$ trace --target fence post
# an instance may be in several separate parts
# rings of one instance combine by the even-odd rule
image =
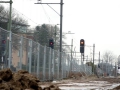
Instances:
[[[62,59],[61,58],[61,63],[62,65],[61,64],[62,68],[62,80],[63,78],[63,53],[61,53]]]
[[[54,66],[54,51],[53,49],[52,58],[52,66],[53,64],[52,73],[53,81],[54,79],[54,69],[55,71]]]
[[[39,65],[40,67],[39,63],[40,65],[39,59],[40,61],[40,44],[38,42],[38,46],[37,51],[38,49],[37,58],[37,77],[40,78],[39,76],[40,74],[39,70],[40,72]]]
[[[12,57],[12,32],[10,30],[9,37],[9,56],[8,67],[10,68],[11,67]]]
[[[59,81],[59,75],[60,77],[59,72],[59,66],[60,62],[59,64],[60,60],[59,62],[60,58],[60,53],[58,49],[58,70],[57,74],[58,72],[57,77]]]
[[[71,75],[70,74],[70,72],[69,65],[70,67],[69,62],[70,64],[69,59],[69,54],[67,57],[68,67],[67,65],[67,70],[68,74],[67,72],[68,75],[67,76]]]
[[[68,57],[68,67],[69,77],[71,73],[71,69],[70,71],[71,67],[70,69],[71,62],[69,54]]]
[[[31,73],[31,67],[32,55],[32,40],[30,38],[29,43],[30,48],[29,51],[29,73]]]
[[[49,81],[51,78],[51,70],[52,66],[51,68],[52,65],[51,64],[52,60],[51,55],[52,55],[51,51],[52,51],[50,47],[49,56]]]
[[[84,76],[83,73],[84,75],[83,63],[81,59],[81,63],[80,67],[82,76],[84,77]]]
[[[44,55],[43,68],[43,82],[45,79],[45,74],[46,62],[46,46],[44,46]]]
[[[64,74],[65,66],[64,65],[65,55],[63,51],[62,54],[63,52],[62,56],[63,54],[62,63],[62,78],[64,78]]]
[[[67,57],[65,53],[65,79],[67,76],[67,68],[66,61]]]
[[[20,62],[19,60],[20,64],[19,63],[20,67],[20,71],[22,68],[22,62],[23,52],[22,48],[23,44],[23,36],[21,36],[20,47]]]

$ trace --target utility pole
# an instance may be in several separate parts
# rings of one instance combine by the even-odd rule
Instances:
[[[115,61],[115,77],[117,77],[117,65]]]
[[[8,28],[9,26],[8,30],[11,31],[12,23],[11,14],[12,16],[12,2],[13,4],[12,0],[8,1],[0,1],[0,3],[10,3],[10,7],[9,16],[9,25]]]
[[[60,24],[56,24],[55,27],[55,34],[54,32],[55,38],[55,48],[53,49],[56,49],[56,38],[57,32],[56,28],[57,30],[57,25],[58,25]]]
[[[56,49],[56,24],[55,27],[55,48],[53,49]]]
[[[93,44],[93,75],[95,70],[94,67],[94,62],[95,50],[95,44]]]
[[[63,0],[60,1],[62,2],[58,3],[40,3],[42,2],[38,3],[34,3],[37,4],[48,4],[46,5],[51,4],[60,4],[60,16],[59,14],[60,18],[60,52],[63,52],[62,51],[62,25],[63,13]],[[61,70],[61,64],[62,54],[60,53],[60,72]],[[58,14],[53,8],[52,9]]]
[[[62,52],[62,24],[63,12],[63,0],[61,0],[60,7],[60,18],[61,16],[60,21],[60,51],[61,52]],[[61,69],[61,63],[62,55],[60,54],[60,71]]]
[[[100,63],[100,50],[99,52],[99,65]]]
[[[73,60],[72,55],[73,43],[73,38],[71,41],[71,72],[72,70],[72,63],[73,61],[72,58]]]
[[[103,59],[102,62],[102,71],[104,71],[103,66]]]
[[[11,17],[12,13],[12,2],[13,4],[12,0],[8,1],[0,1],[0,3],[10,3],[10,9],[9,13],[9,17],[8,21],[9,19],[8,30],[10,31],[9,40],[11,43],[11,33],[12,21]],[[8,51],[9,53],[9,57],[8,55],[9,59],[8,66],[10,69],[10,64],[12,59],[11,50],[12,52],[11,48],[11,44],[9,42],[8,46],[9,45]]]
[[[87,57],[86,60],[87,63],[88,61],[88,55],[85,57]]]
[[[76,58],[76,53],[75,48],[77,47],[74,47],[74,54]]]
[[[11,16],[12,14],[12,0],[10,0],[10,7],[9,20],[9,29],[11,32],[12,22]]]
[[[71,72],[72,70],[72,64],[73,60],[72,62],[73,56],[73,38],[71,41],[71,45],[61,45],[64,46],[71,46],[71,53],[70,51],[71,55]],[[75,33],[71,33],[70,31],[67,33],[64,34],[73,34]]]
[[[62,20],[63,16],[63,0],[61,0],[60,7],[61,7],[60,10],[60,18],[61,16],[60,21],[60,52],[62,52],[62,22],[63,18]]]

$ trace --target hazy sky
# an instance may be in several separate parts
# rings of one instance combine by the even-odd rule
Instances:
[[[120,0],[63,0],[64,4],[63,9],[63,32],[67,32],[70,31],[75,34],[72,35],[68,34],[66,35],[68,44],[71,44],[71,39],[73,38],[75,50],[78,52],[80,51],[79,48],[80,44],[80,39],[84,39],[85,40],[85,44],[91,46],[94,44],[95,44],[95,52],[97,53],[100,51],[102,55],[102,53],[107,50],[113,51],[114,54],[118,56],[120,53],[120,29]],[[27,17],[33,21],[35,21],[30,23],[31,25],[44,24],[42,23],[53,24],[59,24],[60,20],[60,19],[59,15],[54,12],[48,5],[33,4],[37,2],[37,0],[13,0],[13,8],[14,8],[25,15]],[[60,10],[60,5],[49,5],[52,6],[59,14]],[[42,0],[43,4],[45,2],[49,3],[52,2],[60,2],[60,0]],[[90,48],[88,47],[86,47],[86,55],[89,55],[90,53]],[[98,54],[96,54],[96,59],[98,56]],[[92,52],[92,47],[91,50]]]

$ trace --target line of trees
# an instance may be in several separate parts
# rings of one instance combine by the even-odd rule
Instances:
[[[115,70],[115,62],[117,62],[117,58],[112,51],[106,50],[101,57],[100,62],[98,65],[94,65],[93,64],[93,62],[86,62],[87,65],[92,66],[93,69],[93,65],[94,67],[95,68],[99,67],[97,68],[99,68],[105,73],[113,75],[115,73],[113,73]]]
[[[50,38],[53,38],[54,40],[54,48],[55,50],[59,50],[60,45],[59,47],[60,43],[59,45],[60,41],[60,31],[58,27],[54,25],[44,24],[40,25],[42,26],[36,26],[36,27],[34,31],[34,36],[33,34],[34,38],[34,41],[38,42],[42,45],[44,46],[45,44],[48,48],[49,44],[50,43],[48,43]],[[68,50],[69,52],[70,48],[70,47],[63,46],[63,51],[64,51]],[[67,44],[64,42],[64,38],[65,39],[67,38],[65,36],[61,37],[63,38],[62,44]]]
[[[20,14],[13,9],[12,10],[12,17],[11,15],[12,19],[12,25],[11,29],[13,33],[19,33],[21,28],[26,25],[28,25],[27,19],[23,18]],[[4,29],[8,29],[9,17],[9,10],[7,9],[5,9],[5,7],[1,5],[0,6],[0,27],[2,27]]]

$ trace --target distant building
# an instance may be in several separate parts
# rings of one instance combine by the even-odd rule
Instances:
[[[31,39],[33,40],[34,38],[33,37],[33,33],[27,33],[28,31],[27,32],[29,25],[24,24],[15,22],[16,21],[12,21],[12,28],[15,29],[16,28],[17,29],[17,33],[18,37],[17,36],[13,37],[15,40],[14,39],[12,43],[14,44],[11,46],[15,46],[16,44],[17,48],[18,49],[12,48],[12,62],[11,62],[13,67],[14,67],[18,68],[20,64],[19,61],[20,63],[20,47],[18,43],[19,43],[19,38],[17,41],[16,39],[21,36],[25,37],[23,38],[24,42],[23,40],[24,44],[23,46],[23,50],[22,54],[23,52],[22,61],[22,66],[26,66],[28,63],[28,55],[29,53],[28,54],[29,50],[28,46],[29,48],[28,44],[29,46],[28,40]],[[8,19],[2,17],[2,19],[0,16],[0,27],[6,30],[7,30],[8,24]],[[3,38],[4,37],[1,37],[2,36],[6,36],[4,38],[7,39],[7,36],[5,31],[1,33],[0,34],[0,42]],[[7,56],[6,56],[7,58],[4,59],[7,59],[9,57]],[[3,56],[0,56],[0,60],[1,58]],[[1,29],[0,31],[2,31]],[[5,61],[7,60],[3,60]],[[15,33],[15,30],[14,31]]]
[[[18,34],[19,32],[26,33],[28,29],[29,25],[18,22],[17,22],[13,20],[12,21],[12,30],[15,34],[17,30]],[[9,20],[7,18],[3,17],[0,16],[0,27],[6,30],[8,30],[8,26],[9,22],[8,23]]]

